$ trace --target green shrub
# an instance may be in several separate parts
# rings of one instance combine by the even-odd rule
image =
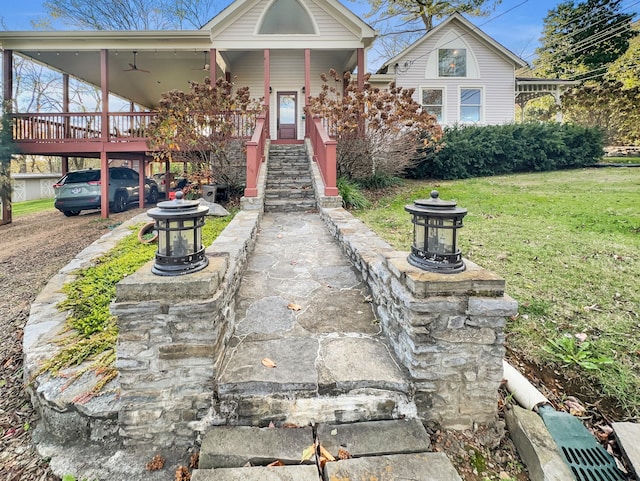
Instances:
[[[344,207],[347,208],[359,209],[368,207],[371,204],[362,192],[358,183],[341,176],[337,181],[337,187],[342,198]]]
[[[484,126],[456,126],[447,128],[443,137],[438,146],[428,148],[420,152],[421,159],[417,167],[407,174],[412,178],[456,179],[526,172],[537,172],[582,167],[594,164],[600,160],[603,154],[603,135],[599,130],[568,124],[546,123],[525,123]]]

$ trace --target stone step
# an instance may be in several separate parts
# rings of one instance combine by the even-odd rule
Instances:
[[[219,406],[216,411],[226,413],[239,424],[264,425],[273,420],[286,419],[297,424],[304,424],[314,420],[318,422],[354,422],[369,419],[394,419],[410,405],[410,385],[405,374],[393,360],[384,341],[362,334],[356,337],[336,337],[330,336],[319,338],[297,337],[272,338],[271,334],[248,337],[230,353],[225,369],[218,375],[217,386]],[[337,291],[334,295],[334,306],[323,308],[329,316],[357,300],[356,292],[345,301]],[[270,329],[276,329],[283,321],[269,311],[266,302],[261,308],[261,317],[273,324]],[[334,289],[350,283],[348,276],[342,282],[338,271],[327,270],[333,277],[325,282]],[[362,308],[359,313],[354,312],[350,322],[357,323],[371,315]],[[267,369],[260,362],[266,356],[278,365],[273,369]],[[307,315],[321,323],[326,322],[311,310]],[[297,280],[300,289],[306,288],[305,280]],[[268,201],[264,208],[271,210]],[[349,271],[343,270],[346,277]]]
[[[430,439],[423,425],[416,419],[373,421],[344,424],[321,424],[316,427],[317,438],[324,449],[338,460],[341,448],[353,458],[326,463],[324,479],[371,479],[386,480],[409,479],[423,481],[457,481],[461,479],[449,461],[443,453],[430,453]],[[276,481],[289,480],[293,481],[322,480],[313,458],[301,463],[304,450],[309,448],[315,440],[313,428],[309,427],[280,427],[262,428],[246,426],[221,426],[211,428],[205,435],[201,446],[199,468],[193,472],[192,481],[218,481],[245,480]],[[276,461],[282,462],[286,466],[272,467],[265,466]]]
[[[265,191],[265,198],[270,199],[314,199],[313,191],[309,188],[305,189],[298,187],[289,187],[282,186],[278,187],[268,187]]]
[[[300,212],[314,210],[317,208],[315,199],[296,200],[298,201],[276,199],[265,199],[265,210],[268,212]]]
[[[267,188],[272,187],[278,188],[283,186],[286,187],[293,187],[297,188],[306,187],[310,188],[312,184],[310,177],[300,176],[302,177],[286,178],[268,178],[267,183]]]

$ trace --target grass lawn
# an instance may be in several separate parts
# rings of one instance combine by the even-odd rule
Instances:
[[[12,203],[12,215],[15,217],[20,217],[18,216],[29,214],[46,210],[55,210],[54,205],[53,207],[54,199],[52,198],[48,198],[46,199],[41,199],[19,202]]]
[[[464,257],[506,278],[506,292],[519,302],[519,314],[507,324],[507,346],[520,358],[542,365],[551,364],[561,374],[578,373],[584,389],[591,390],[592,396],[614,402],[617,416],[635,418],[640,415],[640,192],[640,168],[601,168],[471,179],[460,181],[411,181],[391,195],[377,199],[372,208],[353,212],[398,250],[409,250],[411,231],[410,217],[402,207],[417,198],[428,198],[430,190],[437,188],[442,199],[455,199],[460,207],[469,209],[461,233],[461,247]]]

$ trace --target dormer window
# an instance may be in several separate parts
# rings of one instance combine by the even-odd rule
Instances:
[[[466,49],[462,48],[442,48],[438,50],[438,73],[439,77],[467,77],[467,66]]]

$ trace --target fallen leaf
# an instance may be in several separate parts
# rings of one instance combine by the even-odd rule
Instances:
[[[583,342],[587,340],[587,336],[588,337],[586,333],[578,333],[573,336],[580,342]]]
[[[177,470],[176,472],[175,481],[190,481],[191,479],[191,475],[188,469],[184,466],[180,466]]]
[[[583,416],[586,412],[586,411],[585,407],[575,400],[568,399],[564,401],[565,406],[569,409],[569,413],[575,416]]]
[[[277,460],[270,463],[266,466],[269,467],[276,467],[285,466],[284,462],[281,461],[281,460]]]
[[[590,306],[584,306],[583,309],[587,312],[594,311],[599,312],[601,311],[599,306],[598,304],[594,304]]]
[[[294,303],[289,303],[287,307],[287,308],[291,310],[298,311],[302,309],[303,308],[299,305]]]
[[[193,469],[197,469],[199,465],[199,452],[194,452],[196,453],[191,454],[190,458],[189,467]]]
[[[261,361],[264,366],[268,368],[274,368],[276,367],[276,363],[270,359],[268,358],[263,358],[262,361]]]
[[[282,234],[278,234],[277,237],[279,239],[280,239],[284,236]]]
[[[315,443],[308,447],[303,451],[300,463],[303,463],[308,460],[313,456],[314,456],[316,447]]]
[[[273,421],[269,421],[271,422],[269,423],[268,428],[275,428],[275,425]]]
[[[320,452],[321,456],[325,458],[329,461],[336,461],[336,458],[330,453],[321,445],[320,446]]]
[[[151,461],[147,463],[145,467],[147,471],[154,471],[163,469],[165,463],[165,459],[157,453],[152,459]]]
[[[346,448],[340,447],[338,453],[338,459],[343,460],[351,458],[352,456]]]

